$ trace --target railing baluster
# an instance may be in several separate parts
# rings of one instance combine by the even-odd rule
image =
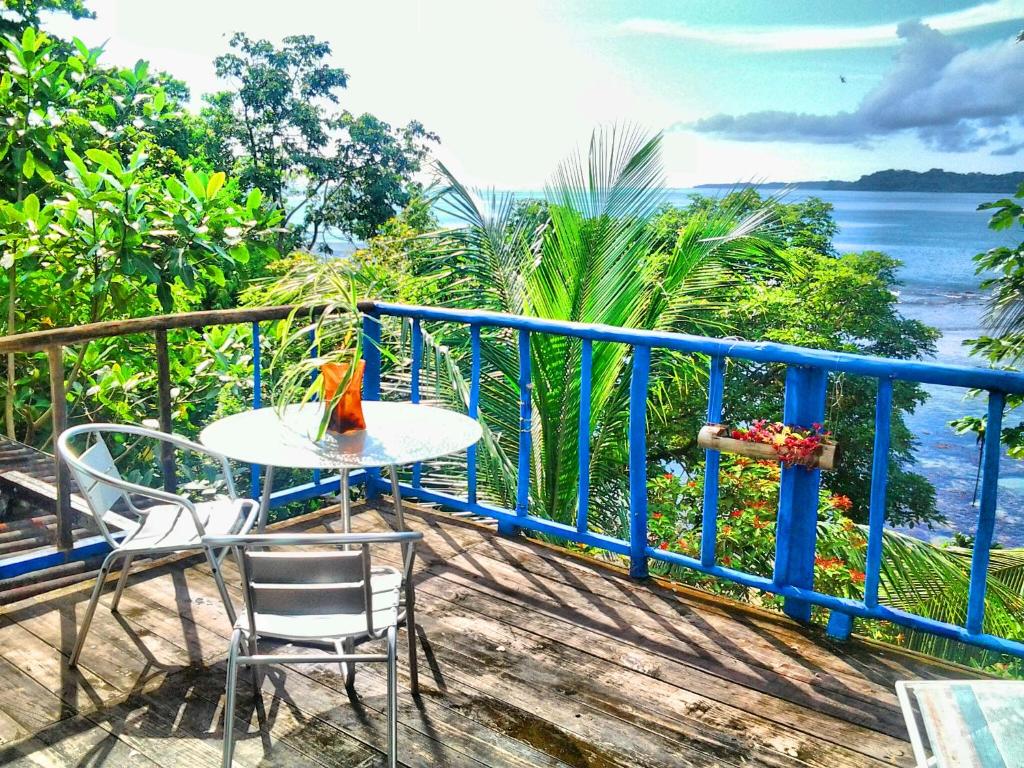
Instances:
[[[516,504],[515,512],[517,517],[525,518],[529,512],[530,467],[532,448],[532,383],[530,341],[529,332],[521,329],[518,334],[520,420],[518,442],[518,470]],[[503,525],[499,524],[499,530],[504,533],[511,534],[518,531],[517,526]]]
[[[875,428],[872,462],[872,476],[869,507],[869,529],[865,571],[865,604],[872,608],[877,606],[884,538],[883,537],[886,512],[886,497],[889,466],[890,433],[892,406],[893,383],[891,379],[886,378],[878,380],[878,391],[876,403]]]
[[[982,475],[978,517],[972,559],[967,610],[966,628],[969,633],[976,634],[982,632],[990,551],[994,530],[1001,448],[1001,426],[1006,394],[991,390],[988,402],[988,413],[983,444]]]
[[[813,589],[820,470],[793,466],[783,468],[781,472],[776,537],[776,556],[774,568],[774,581],[776,585]],[[827,380],[826,372],[819,368],[790,365],[787,369],[783,420],[786,424],[804,426],[823,421]],[[801,621],[810,621],[811,602],[787,596],[784,602],[784,612],[792,618]]]
[[[707,449],[705,453],[705,476],[702,519],[701,546],[701,563],[706,566],[714,566],[716,551],[720,455],[720,451]],[[726,362],[724,357],[712,356],[710,363],[707,416],[707,423],[720,423],[722,418]]]
[[[579,405],[578,444],[578,477],[577,530],[580,534],[588,531],[589,494],[590,488],[590,447],[592,372],[592,340],[583,339],[581,351],[581,371]]]
[[[648,543],[648,508],[646,424],[646,409],[649,379],[651,351],[648,346],[634,346],[629,407],[629,446],[630,526],[630,576],[639,579],[648,578],[648,569],[646,551]]]
[[[55,447],[60,434],[67,428],[67,401],[64,377],[63,348],[60,344],[46,347],[49,371],[51,403],[52,440]],[[65,551],[72,549],[74,544],[73,534],[74,524],[71,503],[70,473],[65,462],[61,461],[55,449],[54,454],[55,473],[57,530],[56,535],[58,548]]]
[[[411,346],[411,366],[410,399],[412,403],[418,404],[421,398],[420,391],[420,370],[422,362],[423,341],[421,323],[419,319],[414,319],[412,323]],[[412,483],[414,487],[421,487],[422,464],[418,462],[413,465],[412,476]]]
[[[376,401],[380,399],[381,368],[381,323],[379,314],[376,310],[364,311],[362,325],[362,357],[365,363],[362,393],[363,399],[367,401]],[[380,491],[380,469],[368,469],[366,473],[367,480],[365,486],[367,499],[372,500],[378,498]]]
[[[468,408],[468,416],[476,421],[479,416],[479,408],[481,369],[481,349],[480,326],[471,324],[470,328],[471,342],[471,375]],[[477,503],[477,447],[475,443],[467,451],[467,496],[469,503],[473,504]]]
[[[262,382],[261,359],[261,342],[259,321],[253,321],[251,325],[252,333],[253,391],[252,402],[254,410],[262,407]],[[255,464],[250,465],[251,485],[250,499],[260,499],[261,492],[262,466]]]
[[[155,333],[155,345],[157,369],[158,399],[158,417],[160,430],[170,434],[173,430],[169,355],[167,333],[166,329],[157,329]],[[171,444],[162,441],[160,448],[160,460],[164,490],[174,494],[177,488],[175,450]]]

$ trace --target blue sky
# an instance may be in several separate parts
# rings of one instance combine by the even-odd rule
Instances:
[[[1000,172],[1024,169],[1024,45],[1013,41],[1024,25],[1024,0],[953,1],[867,0],[851,3],[804,0],[703,0],[647,2],[616,0],[378,0],[266,2],[262,0],[177,0],[173,3],[130,0],[91,0],[98,20],[74,22],[56,16],[48,24],[56,32],[106,46],[108,60],[128,64],[142,57],[188,82],[196,96],[219,88],[211,63],[235,30],[274,40],[288,34],[312,33],[332,43],[335,59],[352,77],[343,104],[354,111],[371,111],[394,124],[417,118],[442,136],[438,156],[469,183],[508,188],[538,188],[564,154],[585,142],[596,123],[631,122],[665,133],[666,180],[673,186],[758,179],[850,178],[885,167]]]

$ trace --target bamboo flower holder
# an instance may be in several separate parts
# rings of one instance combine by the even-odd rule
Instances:
[[[730,431],[724,424],[706,424],[699,432],[697,442],[700,447],[762,460],[779,461],[779,456],[774,447],[768,444],[737,439],[729,437]],[[793,463],[810,468],[819,468],[823,470],[834,469],[837,446],[833,441],[824,441],[811,457]]]

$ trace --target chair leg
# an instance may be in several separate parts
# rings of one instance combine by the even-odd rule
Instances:
[[[118,613],[119,602],[127,581],[134,555],[127,555],[121,568],[121,572],[119,577],[114,595],[111,602],[110,609],[112,613]]]
[[[410,687],[413,696],[419,696],[418,669],[418,640],[416,628],[414,607],[415,601],[414,587],[409,581],[406,586],[406,602],[405,606],[406,618],[406,628],[408,640]]]
[[[261,669],[260,665],[250,663],[250,667],[255,690],[258,695],[261,688]],[[256,636],[249,636],[247,642],[247,652],[249,656],[254,656],[258,655],[258,641]]]
[[[237,670],[239,650],[242,640],[242,633],[240,629],[235,629],[232,635],[227,665],[226,691],[224,713],[224,725],[223,738],[224,742],[223,755],[223,768],[231,768],[234,745],[233,734],[236,692],[237,684]]]
[[[78,631],[75,644],[69,660],[69,667],[76,667],[82,651],[86,637],[104,586],[105,580],[111,569],[113,564],[121,554],[115,551],[108,555],[101,566],[82,624]]]
[[[354,693],[355,666],[355,662],[350,660],[345,662],[344,676],[345,676],[344,684],[349,693]],[[341,641],[343,654],[351,655],[355,653],[355,644],[353,639],[348,638]]]
[[[206,556],[212,571],[213,576],[229,619],[230,623],[234,626],[237,616],[222,576],[220,563],[217,557],[210,548],[205,548]]]
[[[397,703],[398,692],[397,687],[397,626],[391,626],[388,631],[387,640],[388,650],[387,673],[387,705],[388,763],[388,768],[397,768],[398,764],[397,755],[398,708]]]

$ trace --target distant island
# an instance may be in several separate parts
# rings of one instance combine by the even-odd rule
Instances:
[[[999,174],[949,172],[941,169],[932,169],[926,172],[889,169],[861,176],[857,181],[832,180],[793,182],[774,182],[742,184],[700,184],[697,188],[715,188],[745,186],[752,186],[765,189],[774,189],[790,187],[825,190],[888,191],[966,193],[1013,193],[1024,181],[1024,171]]]

